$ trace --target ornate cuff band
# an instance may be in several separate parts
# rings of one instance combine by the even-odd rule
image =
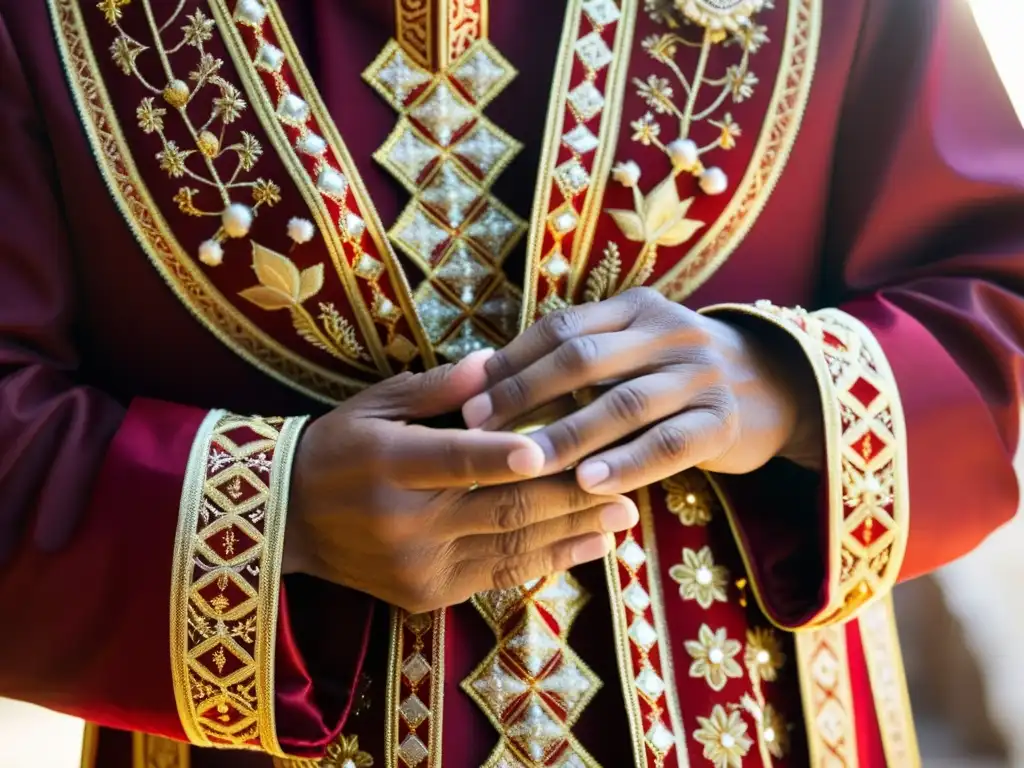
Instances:
[[[182,493],[173,564],[170,626],[171,666],[177,707],[185,735],[197,746],[252,749],[281,755],[274,720],[274,661],[281,565],[292,460],[305,419],[262,419],[212,411],[204,421],[191,450]]]
[[[802,629],[824,626],[849,620],[876,599],[887,594],[896,583],[904,557],[909,529],[909,508],[906,424],[895,379],[884,353],[871,331],[853,316],[836,309],[825,309],[810,313],[802,309],[779,308],[766,301],[754,305],[728,304],[705,308],[701,313],[714,315],[741,314],[758,318],[787,332],[800,345],[814,371],[820,395],[826,445],[828,551],[827,556],[827,603]]]

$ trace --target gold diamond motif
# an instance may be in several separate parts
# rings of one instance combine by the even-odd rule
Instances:
[[[410,115],[428,129],[436,141],[443,147],[449,146],[456,133],[475,117],[475,111],[445,82],[440,82],[427,93],[410,111]]]
[[[429,708],[415,695],[411,695],[403,701],[399,707],[401,715],[412,729],[416,728],[430,716]]]
[[[420,197],[425,204],[441,212],[451,228],[456,229],[463,223],[469,210],[480,196],[480,192],[463,174],[459,173],[451,163],[443,163],[428,184],[422,191]]]
[[[409,734],[402,742],[398,750],[399,756],[404,763],[410,768],[414,768],[420,764],[428,756],[428,750],[421,740],[414,734]]]
[[[436,277],[452,290],[462,303],[468,307],[475,304],[482,284],[493,275],[493,269],[481,263],[461,240],[455,242],[447,255],[440,264],[436,272]]]
[[[516,74],[514,68],[497,51],[488,41],[481,41],[472,47],[453,68],[452,76],[471,95],[480,110],[499,93]]]
[[[438,346],[438,351],[451,361],[458,361],[471,354],[487,348],[493,345],[480,332],[472,320],[466,320],[445,342]]]

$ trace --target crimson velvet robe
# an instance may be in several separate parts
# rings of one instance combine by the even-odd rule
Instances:
[[[758,11],[768,39],[753,60],[760,91],[732,107],[742,126],[735,155],[717,162],[736,183],[756,161],[776,169],[748,190],[751,217],[729,246],[709,244],[708,267],[665,276],[692,256],[693,241],[663,245],[649,282],[694,308],[707,308],[799,342],[827,381],[829,344],[860,350],[874,376],[892,434],[894,498],[883,499],[894,542],[863,599],[833,594],[842,560],[843,460],[830,458],[822,479],[777,462],[747,477],[686,480],[649,494],[646,529],[619,541],[620,561],[580,568],[568,590],[591,595],[573,625],[535,594],[547,622],[586,664],[587,705],[572,719],[570,740],[522,735],[460,687],[494,646],[494,632],[471,606],[459,606],[426,630],[368,597],[300,576],[284,578],[279,603],[269,542],[262,575],[244,576],[260,596],[259,639],[237,639],[266,688],[247,713],[223,704],[223,716],[258,723],[238,736],[217,735],[189,705],[185,639],[180,591],[200,579],[182,549],[183,490],[210,450],[258,437],[287,474],[286,438],[297,441],[301,422],[235,422],[213,410],[281,417],[316,415],[345,392],[251,362],[261,341],[242,353],[157,263],[122,180],[149,188],[190,257],[214,231],[169,202],[181,184],[158,167],[159,139],[144,123],[128,61],[155,82],[169,139],[175,99],[144,51],[110,59],[116,26],[141,40],[145,7],[167,19],[176,1],[0,0],[0,602],[0,692],[110,727],[90,734],[87,756],[101,766],[259,766],[331,755],[330,765],[482,765],[501,738],[504,765],[687,765],[834,765],[914,765],[912,733],[886,724],[900,716],[899,683],[872,678],[870,641],[888,626],[857,621],[897,580],[924,574],[969,551],[1016,512],[1019,493],[1011,462],[1018,440],[1024,337],[1024,138],[964,2],[952,0],[778,0]],[[285,151],[255,114],[260,78],[236,78],[255,31],[294,59],[280,29],[286,24],[384,225],[396,222],[411,193],[371,158],[396,124],[396,110],[359,77],[396,33],[396,9],[382,0],[287,0],[224,4],[186,1],[176,31],[199,9],[216,22],[207,45],[248,103],[238,120],[262,142],[265,165]],[[498,179],[492,193],[525,222],[531,217],[558,77],[579,78],[581,64],[558,68],[564,16],[580,12],[576,0],[490,0],[488,37],[519,73],[486,109],[488,119],[524,146]],[[643,37],[700,27],[696,16],[676,28],[656,17],[666,3],[619,2],[587,5],[578,34],[601,33],[614,61],[590,60],[603,88],[619,65],[622,97],[606,94],[603,114],[588,123],[624,162],[637,154],[644,192],[665,173],[664,156],[632,136],[649,109],[631,81],[654,72]],[[702,619],[693,595],[679,597],[686,550],[699,559],[702,545],[733,575],[712,610],[727,611],[704,626],[748,643],[750,674],[695,672]],[[422,717],[393,711],[411,691],[394,651],[423,639],[421,630],[441,640]],[[248,246],[225,241],[223,266],[191,265],[215,277],[219,294],[233,296],[253,282]],[[631,209],[631,191],[611,181],[594,210],[593,260],[620,232],[600,208]],[[331,359],[296,336],[282,313],[262,313],[263,333],[325,368]],[[794,104],[772,131],[793,138],[755,159],[754,149],[774,90]],[[660,658],[613,631],[613,616],[636,622],[650,609],[661,640]],[[529,321],[562,289],[531,266],[525,293]],[[604,581],[636,579],[656,601],[629,613]],[[670,692],[635,697],[629,681],[649,661]],[[284,203],[257,218],[283,234],[286,216],[305,213],[287,182]],[[697,199],[691,214],[710,228],[734,192]],[[823,386],[823,418],[847,425],[832,384]],[[503,264],[515,285],[533,257],[519,246]],[[646,546],[649,583],[628,567],[630,543]],[[118,138],[88,106],[102,96],[121,123]],[[171,741],[263,748],[278,755],[182,747]],[[767,737],[762,686],[787,743]],[[539,209],[541,252],[562,235]],[[137,169],[112,168],[119,141],[130,149]],[[273,536],[270,512],[248,530],[251,539]],[[233,44],[223,27],[250,10]],[[273,251],[287,252],[288,241],[263,234]],[[230,299],[243,314],[262,311],[237,297]],[[408,751],[410,737],[421,738],[428,755]],[[308,103],[311,84],[289,74]],[[405,336],[420,342],[406,307]],[[429,359],[395,352],[415,369]],[[711,61],[740,49],[716,44]],[[731,504],[735,543],[720,504]],[[260,28],[268,6],[278,26]],[[454,358],[437,338],[435,358]],[[794,82],[773,85],[787,65]],[[706,509],[684,509],[704,492]],[[786,32],[792,24],[806,25],[802,39]]]

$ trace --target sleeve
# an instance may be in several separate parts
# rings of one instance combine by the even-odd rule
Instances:
[[[289,621],[285,592],[292,592],[297,610],[310,611],[309,595],[323,595],[326,587],[295,576],[282,590],[280,570],[292,457],[304,420],[251,418],[140,398],[125,405],[81,380],[80,356],[72,343],[75,309],[71,248],[58,204],[56,174],[45,131],[4,21],[0,16],[0,372],[0,602],[5,628],[0,634],[0,693],[114,727],[142,731],[207,745],[244,747],[303,755],[319,754],[338,732],[351,705],[367,640],[372,601],[356,593],[335,591],[333,608],[347,622],[332,660],[307,662],[301,650],[308,643],[321,644],[306,617]]]
[[[826,293],[813,311],[762,304],[714,306],[704,311],[785,336],[802,351],[817,380],[825,441],[825,466],[819,476],[777,459],[748,477],[716,478],[729,502],[733,525],[767,615],[786,629],[810,628],[848,620],[902,580],[929,572],[966,553],[1016,514],[1019,484],[1012,464],[1018,447],[1024,377],[1024,130],[1015,116],[965,2],[871,0],[851,78],[839,137],[824,250]]]

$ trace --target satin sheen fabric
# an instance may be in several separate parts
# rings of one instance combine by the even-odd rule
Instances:
[[[7,631],[0,633],[0,692],[109,725],[181,738],[168,667],[167,615],[171,556],[182,476],[194,433],[209,407],[289,416],[318,408],[248,366],[192,319],[148,263],[111,201],[82,134],[56,48],[45,3],[0,0],[0,532],[0,601]],[[895,371],[908,421],[912,526],[904,577],[931,571],[970,549],[1015,513],[1018,489],[1011,465],[1024,389],[1024,138],[964,4],[956,0],[826,0],[822,42],[810,104],[791,160],[756,227],[726,264],[686,304],[693,306],[769,298],[778,305],[839,306],[870,326]],[[278,636],[277,709],[281,743],[297,753],[315,754],[338,732],[355,702],[360,669],[381,669],[384,609],[363,596],[300,577],[287,580]],[[280,0],[385,223],[394,220],[407,195],[370,157],[394,125],[396,115],[359,78],[392,33],[391,4],[374,0]],[[523,217],[529,215],[563,3],[546,0],[493,1],[491,38],[521,72],[487,114],[527,147],[496,185],[497,195]],[[608,722],[621,708],[612,648],[594,638],[577,646],[606,684],[580,725],[580,738],[605,766],[629,761]],[[760,566],[787,552],[816,546],[819,530],[810,525],[785,528],[748,516],[747,534]],[[472,723],[464,759],[472,761],[494,743],[494,734],[473,703],[451,697],[447,723]],[[582,569],[580,578],[594,595],[573,636],[599,638],[605,619],[600,570]],[[883,765],[876,731],[860,734],[863,765]],[[261,764],[258,756],[205,755],[195,765]],[[472,648],[455,648],[468,659],[481,659],[491,638],[481,629]],[[865,680],[855,681],[858,702],[871,706]],[[753,476],[734,481],[769,488]]]

